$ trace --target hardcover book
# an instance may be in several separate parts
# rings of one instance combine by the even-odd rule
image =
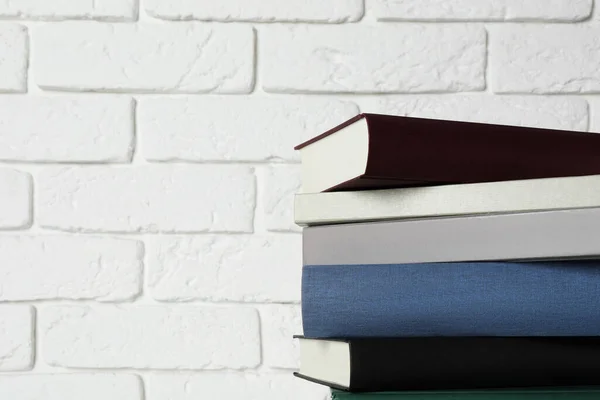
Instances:
[[[600,207],[600,175],[551,178],[468,184],[383,190],[296,194],[295,199],[294,217],[296,223],[301,226],[400,219],[430,218],[490,214],[500,214]]]
[[[304,334],[307,338],[453,336],[600,336],[600,260],[570,260],[565,261],[511,262],[459,262],[439,263],[321,266],[304,266],[302,276],[302,315]]]
[[[463,217],[355,223],[306,227],[302,232],[303,265],[378,264],[496,260],[536,260],[552,258],[600,258],[600,208],[582,209],[497,215],[469,216]]]
[[[411,186],[424,186],[453,183],[467,183],[600,174],[600,136],[591,133],[430,119],[365,113],[357,116],[310,140],[295,147],[302,155],[302,192],[311,192],[375,189]]]
[[[522,337],[416,337],[406,338],[338,339],[330,340],[300,338],[300,370],[295,376],[337,389],[355,392],[375,392],[433,390],[451,390],[580,386],[600,385],[600,337],[559,338],[555,337],[538,338]]]
[[[574,387],[568,387],[564,388],[551,388],[517,389],[475,390],[432,391],[377,392],[373,393],[353,393],[337,390],[333,390],[331,396],[331,400],[595,400],[600,399],[600,388]]]

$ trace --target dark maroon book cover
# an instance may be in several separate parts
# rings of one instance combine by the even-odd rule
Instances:
[[[322,134],[294,148],[298,150],[365,117],[367,123],[369,139],[368,159],[365,174],[339,184],[325,191],[356,190],[431,185],[487,182],[600,174],[600,135],[593,133],[430,119],[372,114],[361,114]]]

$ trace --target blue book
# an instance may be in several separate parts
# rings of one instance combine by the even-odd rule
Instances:
[[[302,312],[304,336],[308,338],[397,337],[424,336],[600,336],[600,260],[570,260],[535,262],[463,262],[441,263],[323,266],[304,266],[302,281]]]

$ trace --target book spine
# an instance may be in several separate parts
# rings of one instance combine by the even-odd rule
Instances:
[[[600,260],[567,261],[510,263],[506,262],[440,263],[326,266],[304,266],[302,281],[302,310],[304,334],[307,338],[364,337],[456,336],[600,336]]]

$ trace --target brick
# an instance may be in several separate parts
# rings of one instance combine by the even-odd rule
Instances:
[[[264,374],[248,373],[243,374],[233,373],[219,373],[210,372],[201,374],[153,375],[146,380],[147,392],[147,400],[194,400],[202,398],[258,400],[324,400],[329,398],[329,388],[296,378],[290,373],[283,374],[279,373]]]
[[[600,100],[594,97],[590,97],[589,100],[590,115],[589,128],[589,132],[600,132]]]
[[[595,25],[565,26],[511,26],[510,28],[493,30],[491,36],[490,62],[492,89],[499,93],[600,93],[600,69],[596,68],[600,60],[600,43],[596,39],[600,31]]]
[[[350,118],[358,113],[358,107],[353,103],[322,99],[308,98],[283,98],[209,96],[200,98],[191,97],[177,98],[150,98],[140,100],[138,107],[138,130],[143,137],[142,146],[142,154],[147,160],[158,161],[183,160],[188,161],[218,161],[227,160],[250,161],[280,161],[299,160],[297,152],[293,150],[294,146]]]
[[[243,25],[214,27],[196,24],[93,24],[85,22],[66,22],[59,24],[49,24],[36,27],[32,34],[36,52],[32,65],[36,84],[43,89],[77,91],[149,92],[226,93],[247,93],[253,89],[254,34],[251,27]]]
[[[67,231],[121,232],[251,232],[253,228],[253,218],[255,198],[254,176],[251,168],[240,166],[216,165],[204,165],[178,166],[146,166],[110,168],[100,166],[51,168],[43,170],[38,177],[37,213],[39,225],[45,228]]]
[[[0,159],[12,161],[73,162],[122,162],[131,160],[133,148],[133,102],[132,98],[108,97],[50,97],[12,96],[0,97]]]
[[[129,307],[105,306],[84,307],[70,306],[56,306],[40,309],[39,335],[44,342],[43,360],[53,366],[87,368],[189,369],[207,370],[228,368],[237,369],[257,367],[260,362],[259,320],[256,310],[249,308],[182,307],[172,308],[153,306]]]
[[[590,17],[592,10],[592,0],[479,0],[475,2],[471,0],[376,0],[373,5],[375,14],[379,20],[385,20],[439,21],[450,20],[511,21],[580,21]]]
[[[281,21],[288,22],[312,22],[329,23],[352,22],[361,19],[364,10],[362,0],[290,0],[283,2],[276,0],[223,0],[211,2],[200,2],[192,0],[174,0],[166,2],[161,0],[146,0],[145,5],[147,13],[154,17],[171,20],[188,20],[192,19],[210,21],[236,21],[269,22]]]
[[[485,95],[461,96],[395,96],[378,99],[373,106],[364,109],[365,112],[379,113],[417,117],[457,120],[465,121],[536,127],[542,128],[586,131],[588,124],[588,103],[583,99],[570,97],[506,96],[489,96]]]
[[[37,374],[15,375],[0,375],[0,398],[9,400],[79,400],[83,399],[90,400],[143,400],[142,384],[138,376],[129,374],[104,374],[70,373],[68,374]]]
[[[31,222],[32,182],[31,184],[31,176],[27,173],[10,169],[0,168],[0,230],[5,229],[14,229],[25,228],[29,226]]]
[[[89,19],[114,21],[131,20],[137,18],[137,4],[136,0],[95,0],[91,1],[73,0],[50,1],[44,0],[21,0],[17,1],[5,0],[0,0],[0,17],[14,19],[51,20],[80,19]]]
[[[301,188],[300,167],[296,165],[291,166],[283,166],[269,167],[266,172],[266,187],[263,204],[264,204],[265,222],[266,226],[269,231],[286,231],[299,232],[302,230],[294,222],[294,195],[299,192]]]
[[[0,371],[6,371],[27,370],[32,368],[34,357],[33,350],[34,346],[33,341],[33,307],[22,305],[4,305],[0,307]],[[2,396],[2,382],[0,379],[0,398],[14,398],[10,396]]]
[[[27,92],[28,44],[27,30],[24,26],[13,24],[0,24],[0,92]]]
[[[296,369],[300,367],[299,356],[299,345],[298,340],[293,340],[293,335],[302,335],[302,324],[300,307],[295,305],[269,305],[260,307],[262,341],[263,345],[263,364],[269,367],[276,368],[287,368]]]
[[[482,27],[417,25],[405,26],[361,26],[336,27],[318,26],[275,26],[261,30],[261,45],[262,87],[269,92],[402,92],[459,91],[482,90],[485,86],[486,33]]]
[[[214,301],[292,302],[300,300],[301,262],[301,235],[281,235],[207,235],[192,237],[168,237],[155,238],[148,242],[147,253],[149,294],[157,300],[174,301],[205,300]]]
[[[0,259],[4,260],[0,273],[0,301],[13,301],[59,299],[114,301],[131,299],[140,293],[142,276],[143,252],[142,243],[132,240],[74,236],[0,236]]]

